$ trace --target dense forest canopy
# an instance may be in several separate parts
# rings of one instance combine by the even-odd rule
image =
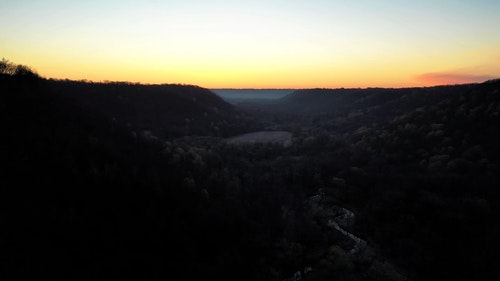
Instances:
[[[283,98],[270,101],[249,100],[232,106],[208,90],[188,85],[144,85],[113,82],[103,83],[44,79],[29,68],[2,60],[0,79],[0,120],[3,133],[1,140],[3,167],[0,177],[0,248],[0,280],[94,280],[99,279],[146,280],[184,279],[250,280],[494,280],[499,277],[500,233],[500,151],[497,141],[500,135],[500,81],[494,80],[479,84],[400,89],[320,89],[298,90]],[[292,144],[284,146],[279,143],[233,144],[227,140],[231,136],[265,130],[292,132]]]

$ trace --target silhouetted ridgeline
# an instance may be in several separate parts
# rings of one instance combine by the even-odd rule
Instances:
[[[254,235],[277,231],[276,216],[270,214],[258,224],[245,214],[254,211],[249,200],[267,210],[273,200],[266,195],[258,197],[241,188],[233,173],[225,168],[220,156],[210,149],[217,139],[190,137],[197,143],[208,145],[201,147],[178,140],[156,138],[148,133],[132,134],[132,130],[148,129],[154,134],[172,136],[185,133],[219,135],[243,124],[248,129],[248,123],[243,123],[234,108],[207,91],[197,87],[173,85],[155,86],[128,85],[115,83],[101,84],[67,81],[49,81],[37,77],[2,74],[0,78],[0,123],[3,132],[1,141],[3,168],[0,175],[0,218],[2,229],[0,236],[2,254],[0,258],[0,279],[5,280],[126,280],[162,280],[172,278],[200,279],[205,277],[229,280],[238,275],[243,280],[255,280],[260,256],[269,256],[267,246],[271,241],[253,239]],[[187,129],[177,122],[186,117],[194,121]],[[207,129],[196,125],[197,118],[207,118],[199,122]]]
[[[248,101],[238,106],[229,105],[207,90],[194,86],[170,85],[138,85],[126,83],[93,83],[42,79],[34,72],[16,72],[12,63],[9,71],[0,73],[0,145],[3,167],[0,172],[0,280],[274,280],[371,280],[499,280],[500,187],[500,81],[466,85],[403,89],[299,90],[280,100]],[[271,142],[249,141],[254,144],[229,144],[223,137],[260,130],[269,128],[264,136],[285,132],[287,145]]]
[[[334,114],[340,116],[342,115],[362,113],[367,115],[366,121],[370,121],[369,117],[382,120],[389,120],[400,114],[413,110],[419,107],[434,103],[450,97],[468,92],[476,85],[458,85],[454,86],[441,86],[425,88],[411,88],[391,89],[379,88],[357,89],[322,89],[298,90],[289,95],[281,100],[280,106],[288,110],[298,112],[304,114]]]
[[[48,80],[45,85],[53,92],[73,99],[88,111],[96,112],[120,124],[124,124],[136,132],[149,131],[154,135],[162,138],[175,136],[194,135],[228,136],[243,132],[255,126],[255,121],[237,111],[230,105],[208,90],[195,86],[169,84],[171,85],[143,85],[123,83],[98,83],[67,81],[60,81]]]

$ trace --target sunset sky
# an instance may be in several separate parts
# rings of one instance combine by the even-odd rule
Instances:
[[[418,1],[394,0],[301,0],[201,1],[179,0],[165,1],[97,0],[75,1],[0,0],[0,56],[16,63],[29,65],[46,78],[59,78],[140,82],[145,83],[176,83],[193,84],[209,88],[230,88],[391,87],[419,86],[476,82],[500,77],[500,0],[422,0]]]

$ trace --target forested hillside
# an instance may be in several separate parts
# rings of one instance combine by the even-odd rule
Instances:
[[[273,128],[292,131],[295,138],[289,161],[294,168],[287,175],[290,184],[297,185],[312,198],[320,198],[319,221],[324,220],[332,206],[345,206],[358,215],[353,232],[367,240],[368,245],[376,246],[385,263],[393,265],[408,278],[419,280],[435,280],[488,279],[499,274],[493,262],[500,260],[499,245],[495,238],[500,234],[499,214],[500,150],[498,145],[500,113],[500,81],[493,80],[480,84],[401,89],[323,89],[301,90],[273,103],[248,103],[241,105],[259,115]],[[390,267],[376,270],[392,271]],[[311,209],[317,214],[317,206]]]
[[[171,84],[159,85],[144,85],[121,82],[114,82],[100,83],[50,80],[45,82],[44,86],[52,92],[74,101],[86,111],[98,113],[104,117],[114,121],[118,124],[123,124],[133,131],[139,132],[148,131],[154,135],[162,138],[176,136],[195,135],[228,136],[243,132],[242,128],[251,128],[257,126],[255,121],[237,111],[230,105],[208,90],[196,86]]]
[[[213,127],[204,128],[193,126],[186,132],[205,136],[201,138],[189,137],[204,146],[185,144],[186,140],[172,138],[178,131],[172,130],[169,139],[153,135],[156,130],[178,125],[177,120],[200,108],[213,110],[208,115],[210,122],[231,122],[231,126],[240,126],[234,109],[205,90],[189,86],[148,86],[101,84],[61,81],[48,81],[34,76],[12,75],[0,76],[2,140],[1,208],[0,217],[2,222],[0,275],[2,280],[57,280],[152,279],[216,277],[227,280],[242,273],[242,279],[254,280],[262,247],[253,237],[274,230],[251,224],[247,215],[253,208],[239,201],[272,202],[265,197],[247,196],[231,190],[238,181],[209,147],[219,145],[216,137],[221,132]],[[158,122],[141,126],[144,119],[163,110],[140,107],[156,104],[150,98],[159,103],[186,101],[187,105],[179,109],[169,104],[158,129]],[[123,87],[120,96],[135,99],[136,104],[129,104],[128,112],[119,112],[122,108],[116,93],[109,89]],[[128,113],[134,111],[140,115],[127,124]],[[127,92],[143,89],[146,93],[139,97]],[[102,91],[85,96],[84,90],[94,89]],[[220,106],[219,113],[213,113],[215,105]],[[134,131],[138,128],[149,132]],[[174,95],[163,99],[162,95]]]
[[[227,104],[207,90],[195,86],[61,81],[42,79],[28,67],[9,65],[0,76],[0,110],[2,167],[0,178],[0,280],[187,280],[494,280],[499,278],[500,232],[500,151],[498,147],[500,108],[500,81],[479,84],[407,89],[300,90],[278,101],[245,103],[238,107]],[[265,127],[293,133],[292,144],[285,146],[276,143],[232,144],[224,137],[260,130]]]

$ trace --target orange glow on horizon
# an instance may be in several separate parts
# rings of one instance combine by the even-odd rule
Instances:
[[[448,1],[439,2],[424,0],[417,3],[378,3],[371,1],[348,2],[336,0],[289,1],[286,5],[276,0],[259,0],[244,2],[220,0],[207,3],[175,0],[148,4],[124,1],[84,1],[76,2],[27,0],[7,2],[0,9],[6,11],[0,20],[0,56],[16,63],[30,66],[47,78],[100,81],[124,81],[152,84],[174,83],[198,85],[207,88],[323,88],[412,87],[477,82],[500,77],[500,36],[496,27],[500,25],[500,2],[464,2],[459,5]],[[472,19],[465,23],[464,18]]]

